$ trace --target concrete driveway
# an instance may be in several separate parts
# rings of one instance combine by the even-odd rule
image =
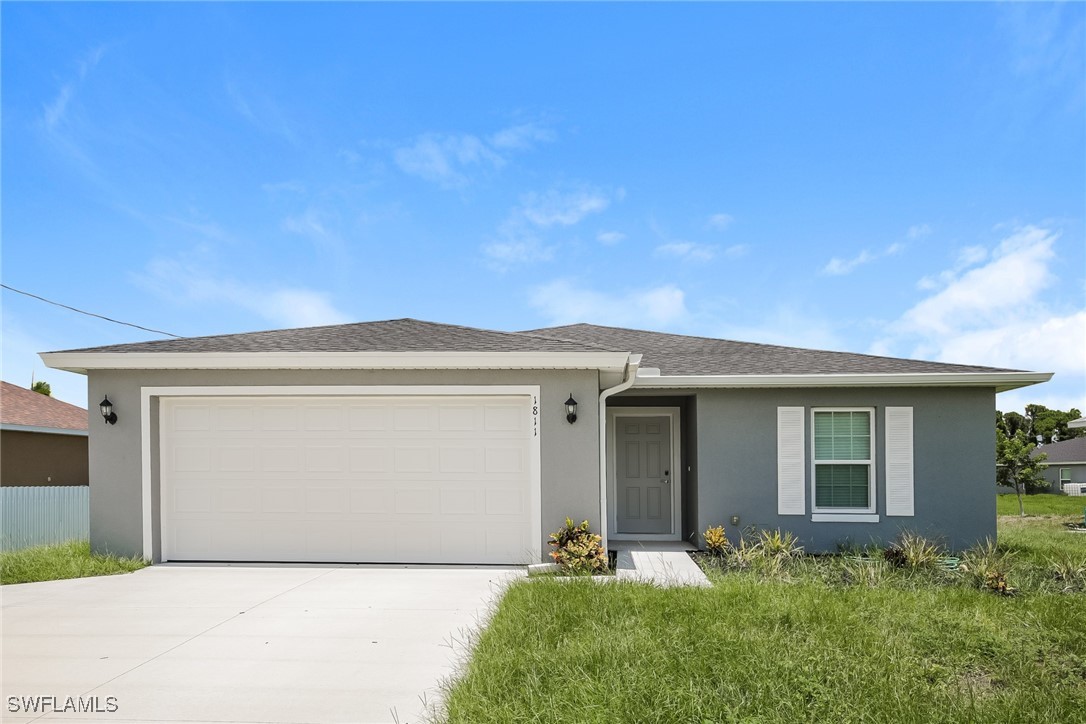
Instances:
[[[434,701],[440,679],[454,671],[465,632],[476,626],[506,582],[523,574],[523,569],[480,567],[181,565],[169,564],[126,575],[6,586],[0,589],[2,600],[3,722],[46,721],[243,722],[418,722],[427,702]],[[55,697],[54,709],[63,709],[69,696],[73,705],[100,709],[100,713],[26,713],[24,698]]]

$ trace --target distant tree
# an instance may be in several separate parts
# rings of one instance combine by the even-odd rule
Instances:
[[[1047,444],[1058,440],[1065,440],[1086,435],[1086,429],[1077,429],[1069,428],[1067,423],[1082,416],[1080,410],[1073,408],[1068,411],[1054,410],[1041,405],[1033,404],[1025,406],[1026,415],[1032,422],[1030,433],[1036,440],[1036,436],[1041,436],[1043,442]]]
[[[1014,487],[1017,495],[1021,516],[1025,516],[1022,496],[1025,492],[1044,489],[1048,484],[1041,475],[1046,466],[1047,455],[1042,453],[1031,455],[1037,446],[1035,442],[1031,441],[1024,430],[1018,430],[1015,435],[1009,436],[997,427],[996,455],[997,461],[997,485]]]
[[[48,396],[51,396],[51,387],[48,382],[39,380],[32,383],[31,390],[38,393]]]
[[[1005,413],[997,411],[996,416],[996,423],[997,429],[1002,429],[1007,436],[1013,437],[1019,430],[1023,430],[1027,435],[1031,435],[1031,420],[1018,412],[1012,411]]]

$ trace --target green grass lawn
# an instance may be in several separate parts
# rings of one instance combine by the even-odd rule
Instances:
[[[1007,520],[1000,520],[1001,548],[1012,555],[1010,579],[1021,591],[1010,598],[975,588],[964,573],[935,571],[912,572],[838,558],[802,558],[776,578],[745,571],[710,570],[712,589],[659,589],[639,584],[547,579],[518,582],[507,591],[460,679],[449,686],[445,717],[448,722],[818,722],[1021,722],[1086,721],[1086,592],[1066,592],[1050,571],[1049,557],[1060,552],[1086,561],[1086,534],[1068,533],[1059,519]],[[878,582],[847,583],[848,565],[875,566],[881,571]]]
[[[1081,519],[1086,508],[1086,496],[1072,496],[1053,494],[1023,495],[1024,510],[1027,516],[1047,516],[1051,515],[1070,516],[1076,516]],[[997,495],[997,515],[1002,516],[1019,515],[1019,510],[1017,496],[1012,493]]]
[[[89,541],[74,541],[67,543],[49,546],[40,546],[21,550],[0,552],[0,584],[12,584],[124,573],[137,570],[145,566],[145,562],[137,558],[126,558],[110,555],[91,554]]]

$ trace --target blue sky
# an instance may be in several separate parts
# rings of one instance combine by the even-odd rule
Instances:
[[[84,309],[185,336],[404,317],[511,330],[582,321],[766,342],[1056,372],[1053,383],[999,396],[1002,410],[1033,402],[1086,409],[1086,5],[1076,4],[438,4],[4,4],[2,11],[2,276],[5,283]],[[152,336],[3,292],[3,378],[21,385],[47,378],[59,398],[85,405],[84,378],[43,368],[38,351],[148,339]]]

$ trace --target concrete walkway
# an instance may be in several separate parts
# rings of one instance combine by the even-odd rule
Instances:
[[[468,631],[476,626],[509,580],[524,575],[524,569],[481,567],[177,565],[167,564],[125,575],[3,586],[2,596],[4,722],[55,721],[94,722],[418,722],[427,702],[435,701],[440,679],[453,673]],[[57,697],[58,710],[69,696],[111,711],[96,714],[12,712],[10,698]]]
[[[711,586],[710,582],[703,572],[687,553],[689,547],[680,543],[665,542],[661,543],[643,542],[620,544],[617,558],[616,577],[621,580],[636,580],[664,587],[683,586]]]

